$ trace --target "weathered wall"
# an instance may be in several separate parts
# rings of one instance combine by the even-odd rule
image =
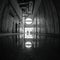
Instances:
[[[46,32],[44,33],[59,33],[59,23],[56,9],[54,5],[51,0],[47,1],[49,0],[44,1],[46,0],[42,0],[39,8],[37,12],[39,13],[36,14],[36,18],[39,19],[40,19],[40,24],[41,34],[43,32],[42,29]]]
[[[40,33],[38,34],[45,33],[59,33],[59,22],[56,9],[52,1],[50,0],[42,0],[39,8],[37,12],[35,18],[36,16],[37,22],[39,18],[40,24]],[[60,43],[59,39],[58,39],[51,38],[44,36],[40,36],[39,43],[41,48],[43,46],[47,47],[47,45],[50,46],[55,47],[59,46],[59,41]],[[44,41],[44,37],[47,39],[45,40]],[[42,39],[41,40],[41,38],[42,38]]]
[[[9,1],[5,2],[2,4],[4,6],[1,6],[0,16],[1,14],[0,19],[0,32],[3,32],[1,33],[5,32],[6,33],[11,32],[15,32],[16,28],[15,29],[15,24],[19,22],[18,17],[17,18],[16,14],[13,9],[9,4],[8,2]],[[12,14],[12,15],[11,16],[11,14]]]
[[[7,0],[4,0],[5,1],[2,5],[4,6],[1,6],[2,11],[1,9],[0,14],[0,34],[4,33],[8,34],[6,33],[12,33],[16,32],[16,23],[20,22],[19,21],[17,16],[16,15],[16,14],[11,6],[9,5]],[[1,37],[0,35],[0,40],[1,38],[0,42],[3,47],[8,47],[6,46],[10,47],[9,46],[11,47],[16,46],[16,36],[8,36],[2,37],[4,36]],[[7,4],[6,2],[7,1]],[[11,14],[12,14],[12,15],[11,16]]]
[[[4,12],[3,12],[5,8],[3,8],[7,5],[4,4],[6,3],[5,0],[0,0],[0,33],[1,31],[2,25],[2,21]]]

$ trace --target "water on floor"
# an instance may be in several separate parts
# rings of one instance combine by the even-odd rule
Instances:
[[[17,46],[16,43],[16,36],[7,36],[5,37],[0,37],[0,45],[1,49],[0,53],[1,57],[0,60],[6,60],[4,59],[9,60],[51,60],[60,59],[59,56],[59,52],[60,48],[59,50],[60,45],[59,47],[60,40],[59,39],[49,38],[48,38],[44,40],[40,40],[39,45],[39,47],[27,49],[28,48],[22,48],[21,46]],[[15,42],[14,43],[14,41],[15,41]]]

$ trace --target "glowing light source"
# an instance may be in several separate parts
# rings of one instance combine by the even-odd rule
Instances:
[[[32,19],[30,18],[26,18],[26,24],[31,24],[32,23]]]
[[[33,28],[25,28],[25,38],[33,38],[32,34],[31,36],[31,30],[32,32]]]
[[[29,41],[27,42],[25,42],[25,47],[27,48],[31,48],[32,47],[32,43]]]

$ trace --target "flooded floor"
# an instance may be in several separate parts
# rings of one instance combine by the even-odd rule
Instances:
[[[14,36],[12,37],[7,37],[9,36],[5,37],[0,37],[0,45],[1,49],[0,53],[1,57],[0,60],[6,60],[4,59],[9,60],[53,60],[58,59],[56,60],[60,59],[60,57],[59,59],[60,55],[59,57],[60,53],[58,52],[60,52],[60,48],[58,47],[60,47],[59,42],[60,44],[60,40],[58,39],[53,39],[55,40],[51,39],[43,40],[44,41],[42,45],[41,43],[43,42],[41,40],[40,42],[40,46],[41,47],[28,49],[24,48],[24,50],[21,46],[17,47],[16,42],[12,42],[14,43],[10,42],[16,40],[16,37],[14,40]],[[8,39],[10,41],[8,44]],[[3,43],[3,41],[4,41],[4,42]]]

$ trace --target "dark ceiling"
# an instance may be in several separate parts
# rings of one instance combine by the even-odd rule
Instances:
[[[34,2],[36,0],[16,0],[19,2],[17,3],[26,2],[33,1]]]

